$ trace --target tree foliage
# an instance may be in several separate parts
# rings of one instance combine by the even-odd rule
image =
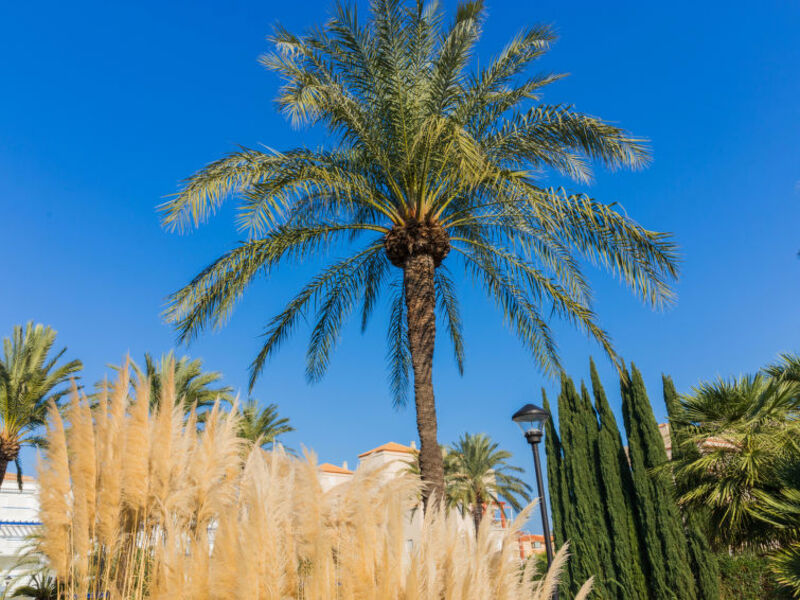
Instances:
[[[517,511],[521,511],[530,500],[530,486],[515,474],[522,473],[523,469],[508,462],[512,456],[510,452],[504,450],[485,433],[473,434],[465,433],[460,439],[447,449],[445,461],[446,491],[448,503],[472,511],[476,527],[481,523],[485,507],[499,506],[504,501]]]
[[[779,498],[800,459],[797,384],[761,374],[701,384],[682,400],[683,419],[688,423],[692,434],[685,443],[700,449],[676,461],[675,473],[681,492],[680,503],[707,513],[709,538],[719,548],[744,548],[767,549],[784,536],[761,517],[770,499]]]
[[[29,322],[24,326],[14,326],[11,336],[3,339],[3,355],[0,361],[0,461],[0,484],[3,481],[8,463],[15,462],[19,487],[22,490],[22,470],[19,458],[20,447],[24,445],[39,445],[42,439],[37,434],[44,423],[48,406],[52,403],[59,404],[69,389],[68,383],[75,378],[82,368],[80,360],[61,362],[67,348],[54,352],[56,331],[48,326]]]
[[[238,433],[240,437],[255,445],[265,449],[273,449],[278,437],[295,430],[289,423],[289,419],[279,416],[277,404],[269,404],[261,409],[255,398],[251,398],[239,408]]]
[[[681,399],[671,414],[671,420],[686,433],[674,470],[680,493],[680,502],[695,514],[703,516],[707,537],[722,551],[767,554],[777,582],[800,598],[800,441],[800,356],[785,353],[777,361],[756,374],[701,384]]]
[[[697,586],[699,598],[719,598],[720,575],[716,559],[709,543],[706,524],[707,518],[704,509],[682,510],[686,533],[690,562]],[[697,447],[691,443],[688,428],[681,418],[681,409],[678,396],[671,377],[662,375],[664,400],[669,415],[670,435],[672,452],[671,461],[680,462],[690,457],[696,457],[699,453]]]
[[[718,573],[702,529],[690,520],[684,520],[674,499],[674,484],[668,471],[666,450],[639,372],[634,366],[632,375],[622,374],[621,383],[623,416],[629,445],[626,449],[593,360],[590,364],[592,392],[582,383],[579,393],[570,378],[563,373],[558,401],[558,435],[554,423],[546,424],[546,446],[548,458],[548,474],[556,542],[568,541],[575,554],[563,586],[564,593],[573,593],[581,577],[594,576],[597,597],[632,600],[673,599],[680,589],[680,598],[710,600],[718,599]]]
[[[195,227],[212,216],[229,199],[238,198],[237,223],[248,238],[201,271],[191,282],[170,296],[166,317],[188,341],[210,326],[221,326],[250,285],[278,268],[335,252],[342,257],[323,267],[264,327],[262,347],[251,363],[251,388],[270,358],[307,318],[312,325],[305,363],[308,380],[317,381],[325,372],[346,320],[355,313],[364,327],[389,291],[389,374],[396,403],[406,401],[411,368],[426,384],[414,389],[417,408],[434,415],[431,373],[434,331],[430,317],[436,309],[446,327],[460,369],[465,360],[455,270],[484,292],[545,373],[557,372],[560,364],[550,318],[562,318],[592,338],[612,357],[615,350],[591,307],[592,290],[581,268],[586,261],[614,274],[647,304],[657,308],[672,302],[671,284],[677,276],[676,248],[670,236],[641,227],[617,206],[577,192],[548,185],[545,173],[557,173],[583,185],[592,178],[592,166],[640,168],[650,160],[645,142],[623,129],[567,105],[542,104],[542,90],[561,75],[531,73],[532,64],[547,52],[556,37],[550,26],[524,28],[486,65],[478,65],[475,54],[487,13],[482,0],[462,2],[449,22],[435,3],[373,0],[366,20],[347,2],[336,3],[327,22],[300,36],[279,26],[269,38],[273,48],[260,62],[282,80],[276,106],[294,125],[323,127],[331,143],[318,149],[299,147],[282,151],[242,148],[194,173],[161,209],[165,227],[180,230]],[[438,456],[437,431],[420,429],[422,459]],[[424,346],[409,328],[423,325]]]
[[[648,596],[645,574],[642,569],[640,543],[635,525],[633,508],[636,501],[629,465],[616,420],[608,401],[593,360],[590,360],[590,373],[595,409],[599,423],[597,442],[597,457],[601,499],[607,524],[608,538],[611,544],[611,562],[614,568],[614,581],[609,584],[621,597],[632,600],[646,600]]]
[[[666,450],[650,404],[641,374],[633,364],[630,375],[623,376],[622,384],[623,414],[628,442],[628,450],[637,502],[636,511],[637,525],[645,554],[652,599],[669,600],[674,597],[674,590],[680,590],[685,599],[696,598],[696,588],[690,564],[686,538],[681,517],[674,499],[673,484],[667,475],[657,470],[667,463]]]

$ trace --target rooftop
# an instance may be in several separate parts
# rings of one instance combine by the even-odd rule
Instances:
[[[367,456],[381,452],[389,452],[409,454],[412,454],[416,451],[411,447],[402,445],[395,442],[389,442],[387,443],[372,449],[357,456],[359,459]]]
[[[14,472],[6,472],[5,477],[4,475],[3,483],[7,483],[10,482],[16,485],[17,479],[17,474]],[[36,482],[35,478],[29,476],[23,475],[21,480],[24,482]]]
[[[318,466],[318,470],[324,473],[341,474],[348,475],[353,474],[353,471],[347,469],[330,463],[323,463]]]

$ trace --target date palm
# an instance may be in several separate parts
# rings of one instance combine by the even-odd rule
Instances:
[[[144,367],[129,358],[127,363],[132,374],[130,385],[136,387],[140,382],[149,381],[149,394],[151,409],[157,408],[167,379],[171,377],[174,384],[175,402],[180,404],[185,414],[189,414],[193,409],[199,413],[199,421],[203,420],[204,410],[214,405],[218,400],[228,403],[233,401],[233,388],[219,384],[223,377],[222,373],[215,371],[208,371],[204,369],[202,360],[183,356],[176,359],[174,352],[170,351],[156,360],[149,353],[145,353]],[[109,388],[108,381],[104,380],[96,384],[98,391]],[[114,371],[120,372],[122,366],[110,365]]]
[[[221,372],[204,370],[202,359],[192,359],[186,355],[176,359],[174,351],[162,355],[157,362],[149,353],[145,353],[144,369],[131,360],[131,365],[134,375],[134,381],[147,379],[150,384],[150,396],[152,408],[156,408],[158,402],[162,395],[161,391],[166,377],[171,371],[174,378],[175,400],[180,403],[187,414],[192,410],[200,411],[213,406],[216,401],[231,402],[233,399],[233,388],[229,386],[219,385],[223,377]]]
[[[239,408],[240,419],[239,424],[239,436],[251,443],[265,449],[273,448],[279,436],[295,430],[289,423],[289,419],[280,417],[278,411],[277,405],[271,403],[261,410],[256,400],[251,398]]]
[[[79,359],[60,364],[58,363],[66,352],[66,348],[52,354],[57,332],[50,327],[30,322],[23,326],[14,326],[11,337],[3,339],[3,356],[0,360],[0,446],[0,484],[4,479],[8,464],[14,461],[17,471],[18,487],[22,489],[22,470],[19,458],[20,449],[24,445],[38,445],[37,429],[44,424],[48,405],[52,402],[58,403],[69,390],[68,382],[83,368]]]
[[[645,230],[620,210],[581,194],[543,185],[548,170],[585,184],[592,178],[591,163],[637,169],[649,160],[645,145],[624,130],[564,105],[539,104],[541,89],[561,76],[529,74],[528,68],[555,41],[552,30],[544,25],[523,30],[484,68],[475,67],[474,53],[486,13],[482,1],[461,2],[450,24],[434,3],[373,0],[366,22],[349,3],[338,3],[326,24],[300,36],[278,27],[271,39],[274,50],[262,58],[263,65],[283,80],[276,104],[294,125],[322,126],[330,134],[327,148],[298,147],[284,152],[244,148],[206,166],[187,179],[180,191],[161,207],[164,225],[175,230],[195,227],[212,216],[227,198],[239,198],[238,224],[249,237],[210,265],[171,297],[166,316],[184,341],[225,320],[250,283],[285,263],[297,263],[316,255],[344,254],[311,279],[265,327],[263,346],[251,364],[251,388],[268,360],[311,311],[313,317],[306,371],[311,382],[323,376],[345,320],[357,310],[363,328],[388,291],[390,380],[396,404],[405,403],[412,371],[425,499],[444,492],[443,460],[439,451],[432,373],[437,311],[441,315],[460,370],[463,366],[463,342],[454,265],[499,307],[509,325],[545,372],[558,372],[559,362],[549,317],[562,317],[598,341],[609,356],[615,354],[591,307],[591,288],[581,268],[585,261],[614,273],[645,301],[658,308],[672,299],[670,284],[677,275],[675,248],[668,235]]]
[[[485,434],[470,434],[466,433],[448,451],[446,457],[448,475],[446,479],[448,504],[471,510],[477,532],[483,517],[485,505],[497,505],[504,500],[519,512],[530,500],[530,486],[514,474],[524,472],[521,468],[508,464],[512,454],[502,449]]]

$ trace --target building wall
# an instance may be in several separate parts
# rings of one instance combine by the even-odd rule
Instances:
[[[16,580],[23,576],[29,567],[19,567],[19,556],[29,545],[27,538],[36,532],[40,526],[39,517],[38,484],[34,479],[27,477],[23,479],[23,488],[21,492],[18,488],[15,474],[9,474],[0,487],[0,594]]]

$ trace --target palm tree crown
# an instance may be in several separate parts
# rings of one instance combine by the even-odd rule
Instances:
[[[19,459],[20,447],[25,444],[38,445],[40,441],[36,434],[36,429],[44,424],[47,408],[51,402],[58,404],[69,390],[67,383],[83,368],[79,359],[58,365],[66,351],[66,347],[51,356],[57,332],[50,327],[30,322],[23,327],[18,325],[13,328],[12,337],[3,339],[3,356],[0,362],[0,418],[2,422],[0,432],[0,484],[4,479],[8,463],[15,462],[20,490],[22,486],[22,471]]]
[[[689,446],[684,459],[672,464],[681,503],[707,514],[709,539],[719,547],[771,547],[780,533],[763,517],[776,498],[782,496],[788,485],[796,487],[797,472],[800,465],[800,418],[800,386],[792,381],[757,374],[728,381],[724,380],[702,384],[681,401],[682,419],[693,433],[686,442]]]
[[[144,369],[131,360],[130,364],[134,375],[132,379],[133,386],[148,381],[150,386],[150,396],[151,408],[156,408],[161,397],[166,378],[172,377],[174,381],[175,401],[181,404],[185,413],[206,409],[213,406],[216,401],[233,402],[233,388],[225,385],[219,385],[223,377],[221,372],[204,370],[202,359],[192,359],[187,356],[175,357],[174,350],[162,355],[156,362],[149,353],[145,353]]]
[[[372,0],[370,18],[364,23],[350,4],[338,3],[326,24],[300,37],[278,26],[271,40],[275,50],[261,59],[264,66],[284,80],[276,103],[295,125],[321,125],[330,132],[331,146],[321,149],[297,148],[283,152],[244,148],[212,163],[189,178],[178,194],[162,206],[164,225],[177,229],[199,225],[233,195],[241,199],[237,221],[249,238],[214,262],[170,298],[167,317],[188,340],[210,325],[222,324],[253,279],[287,262],[349,250],[349,254],[320,271],[265,328],[263,346],[251,364],[251,388],[267,361],[309,312],[315,313],[305,369],[310,381],[324,374],[345,320],[357,310],[363,328],[388,291],[390,380],[396,403],[405,403],[412,371],[420,442],[421,471],[430,490],[443,494],[443,468],[438,445],[432,372],[437,310],[450,337],[459,369],[463,368],[463,343],[456,282],[450,267],[455,265],[499,307],[509,325],[545,371],[556,372],[560,364],[548,317],[562,317],[597,340],[610,356],[614,349],[591,308],[591,288],[580,267],[585,260],[610,270],[644,300],[657,308],[672,300],[670,284],[677,274],[675,248],[669,236],[644,229],[618,210],[582,194],[543,186],[543,173],[549,169],[583,184],[592,178],[592,161],[615,167],[640,167],[649,160],[645,144],[624,130],[567,106],[539,104],[541,89],[561,76],[527,74],[530,64],[545,53],[556,37],[546,25],[523,30],[487,67],[473,69],[475,49],[486,13],[482,1],[461,2],[452,23],[447,24],[436,3]]]
[[[508,464],[512,454],[502,449],[485,434],[470,434],[466,433],[448,451],[445,458],[445,466],[448,504],[472,511],[476,529],[482,521],[485,505],[498,505],[504,500],[518,511],[523,508],[523,504],[530,501],[530,486],[514,474],[524,472],[521,468]]]
[[[239,424],[239,436],[251,443],[265,449],[272,449],[279,436],[294,431],[287,418],[281,418],[278,413],[277,405],[271,404],[261,409],[255,399],[251,398],[239,408],[240,417]]]

